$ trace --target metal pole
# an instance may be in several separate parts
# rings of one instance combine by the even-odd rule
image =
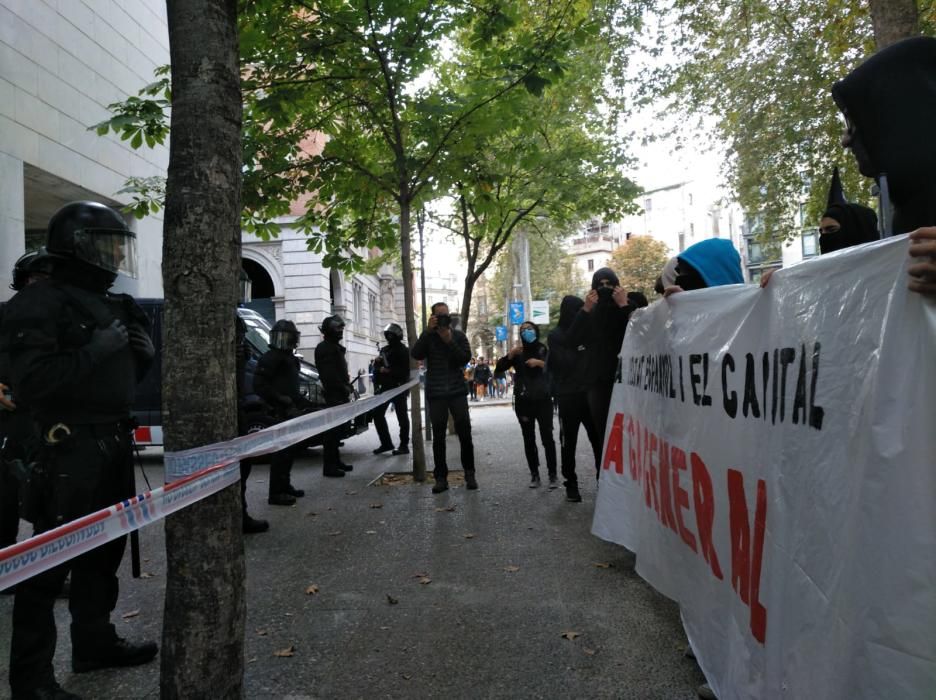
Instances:
[[[421,310],[422,330],[424,333],[427,326],[427,309],[424,256],[424,231],[425,213],[423,209],[419,208],[416,213],[417,224],[419,239],[420,272],[421,288]],[[432,440],[432,429],[429,414],[428,398],[424,389],[424,410],[425,438],[428,442]]]

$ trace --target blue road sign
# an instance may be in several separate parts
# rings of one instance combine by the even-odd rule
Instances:
[[[496,341],[501,342],[508,340],[508,332],[506,326],[499,325],[495,327],[495,337]]]

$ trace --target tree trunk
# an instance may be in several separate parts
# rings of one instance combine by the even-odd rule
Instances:
[[[404,290],[405,323],[410,347],[414,344],[419,336],[416,325],[411,244],[411,201],[405,185],[401,188],[400,207],[400,224],[401,266]],[[413,477],[418,483],[426,479],[426,465],[425,446],[422,430],[422,399],[419,383],[411,391],[411,432],[413,447]],[[416,362],[411,359],[411,368],[416,368]]]
[[[916,0],[869,0],[869,4],[876,46],[878,51],[902,39],[919,35],[919,16]]]
[[[163,411],[166,451],[175,451],[231,438],[237,434],[234,341],[234,320],[239,276],[241,187],[241,102],[236,0],[167,0],[173,98],[163,246],[163,279],[166,296],[163,372]],[[167,518],[165,525],[167,568],[160,688],[162,698],[235,698],[243,696],[244,590],[245,573],[239,486],[232,486]]]

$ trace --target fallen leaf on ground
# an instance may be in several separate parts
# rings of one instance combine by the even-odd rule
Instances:
[[[429,574],[424,572],[415,572],[413,575],[414,578],[421,578],[428,577]]]
[[[412,675],[408,674],[401,674],[401,677],[406,680],[410,680],[412,677]]]
[[[122,616],[123,619],[129,619],[138,616],[141,610],[137,609],[124,613]]]
[[[294,656],[295,650],[295,646],[291,645],[283,649],[274,651],[273,654],[276,657],[290,657]]]
[[[587,648],[583,648],[583,652],[588,655],[590,656],[594,656],[596,654],[596,650],[594,649]]]
[[[337,536],[342,534],[341,530],[328,533],[330,537],[331,536]]]
[[[393,605],[395,605],[399,603],[398,599],[395,598],[388,594],[386,596],[388,604]]]
[[[141,579],[146,579],[153,578],[155,574],[148,572],[143,572],[139,575]]]
[[[317,513],[313,512],[308,512],[306,515],[306,517],[317,517]]]
[[[369,504],[370,509],[378,509],[382,508],[383,504],[378,502],[373,503]]]
[[[471,539],[475,538],[476,535],[472,533],[468,533],[464,535],[465,540],[466,539]]]
[[[562,632],[562,637],[568,640],[573,640],[582,635],[577,632],[572,631]]]
[[[317,585],[313,584],[307,587],[305,591],[306,595],[314,595],[318,593],[319,592],[319,588]]]
[[[595,562],[593,565],[598,568],[606,569],[613,568],[614,565],[612,563],[604,562]]]
[[[257,661],[257,657],[252,657],[246,662],[249,663],[253,663]]]
[[[379,629],[383,631],[386,631],[390,629],[388,626],[381,626]]]
[[[377,534],[377,530],[368,530],[364,532],[366,533],[364,534],[373,535]]]
[[[263,636],[267,636],[268,634],[268,630],[264,629],[257,629],[256,632],[257,635],[262,637]]]
[[[346,495],[356,495],[357,493],[357,491],[353,490],[345,491]]]
[[[427,585],[431,583],[432,579],[428,577],[423,577],[419,579],[419,583],[423,585]]]
[[[506,572],[516,572],[520,570],[520,567],[515,565],[507,565],[509,566],[505,566],[503,570]]]

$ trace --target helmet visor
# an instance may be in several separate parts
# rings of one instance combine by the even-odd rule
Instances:
[[[298,347],[300,334],[295,331],[283,329],[273,329],[270,334],[270,340],[269,345],[274,348],[284,350],[291,350]]]
[[[76,258],[91,265],[115,274],[121,273],[132,278],[137,278],[136,236],[131,231],[118,229],[85,228],[74,232],[74,253]]]

